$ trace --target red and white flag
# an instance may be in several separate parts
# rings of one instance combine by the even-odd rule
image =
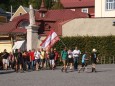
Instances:
[[[42,48],[49,50],[56,42],[60,40],[60,39],[56,33],[56,32],[53,31],[55,30],[51,30],[49,34],[45,39],[40,45]]]

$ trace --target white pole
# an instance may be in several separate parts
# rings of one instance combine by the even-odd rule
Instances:
[[[12,4],[11,6],[11,18],[12,16]]]
[[[65,47],[67,47],[64,42],[60,39],[60,40]]]

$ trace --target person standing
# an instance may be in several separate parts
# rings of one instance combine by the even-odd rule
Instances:
[[[30,70],[31,68],[31,51],[30,49],[27,53],[27,69]]]
[[[81,64],[82,62],[82,64],[78,71],[79,74],[82,68],[84,70],[82,71],[87,71],[87,67],[86,69],[87,64],[86,61],[88,61],[87,56],[87,52],[85,52],[82,56]]]
[[[38,71],[40,64],[40,49],[38,48],[34,53],[35,60],[36,70],[37,71]]]
[[[98,59],[97,54],[97,50],[95,49],[93,49],[90,57],[91,57],[92,67],[92,72],[96,72],[96,64]]]
[[[50,64],[50,69],[54,70],[55,63],[54,58],[55,60],[55,54],[53,49],[52,47],[49,54]]]
[[[34,54],[35,50],[33,48],[32,51],[30,53],[30,59],[31,65],[31,69],[34,70],[34,63],[35,59]]]
[[[68,52],[68,63],[70,67],[70,70],[73,71],[73,54],[71,49],[69,49]]]
[[[17,55],[19,67],[20,68],[20,72],[24,72],[23,69],[23,67],[22,67],[24,63],[24,61],[21,50],[19,48],[18,50],[18,55]]]
[[[9,54],[9,67],[12,69],[14,69],[14,60],[15,62],[14,56],[11,51]]]
[[[50,70],[50,66],[49,57],[49,50],[46,50],[45,57],[46,69],[48,69],[49,68]]]
[[[8,65],[9,61],[8,60],[9,54],[5,48],[4,51],[2,55],[3,59],[2,61],[3,63],[3,69],[8,70]]]
[[[40,56],[41,68],[44,69],[45,65],[45,51],[43,49],[42,47],[40,53],[41,53]]]
[[[78,61],[81,53],[80,49],[79,51],[77,47],[75,47],[75,50],[73,52],[74,64],[74,70],[77,70],[78,68]]]
[[[61,70],[63,73],[63,69],[66,73],[67,71],[67,64],[68,54],[66,46],[62,52],[61,50],[61,54],[63,65],[63,66]]]
[[[55,69],[58,63],[59,58],[59,54],[56,49],[55,47],[54,51],[55,55]]]
[[[27,70],[27,65],[26,67],[27,61],[27,51],[25,50],[22,54],[24,62],[23,65],[23,69],[26,70]]]
[[[18,72],[18,63],[19,65],[18,56],[18,49],[16,49],[14,54],[15,64],[15,71]]]

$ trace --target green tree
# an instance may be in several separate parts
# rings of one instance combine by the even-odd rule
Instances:
[[[41,5],[41,0],[29,0],[29,4],[31,4],[32,5],[34,9],[39,9]]]
[[[9,4],[7,8],[9,8],[8,11],[10,11],[10,6],[12,6],[14,13],[21,4],[23,7],[23,4],[25,0],[9,0]],[[28,0],[26,0],[26,1],[27,1]],[[14,3],[15,3],[15,4],[14,5]],[[7,5],[7,4],[6,3],[6,5]]]
[[[52,7],[52,9],[63,9],[63,5],[61,4],[60,0],[57,1],[57,3],[56,1]]]
[[[26,7],[30,7],[29,6],[28,0],[23,0],[23,4],[22,5]]]
[[[8,11],[10,11],[11,5],[12,5],[14,13],[20,5],[27,7],[29,7],[29,4],[33,4],[32,5],[34,9],[39,9],[41,5],[41,2],[42,0],[0,0],[0,7],[5,10]],[[45,5],[47,9],[51,9],[52,7],[52,0],[44,0],[45,1]]]
[[[9,11],[8,5],[9,7],[9,1],[5,0],[1,0],[0,3],[0,8],[1,8],[7,11],[8,9]]]
[[[52,5],[52,0],[45,0],[45,5],[47,9],[51,9]]]

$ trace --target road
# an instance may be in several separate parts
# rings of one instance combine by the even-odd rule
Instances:
[[[88,66],[88,72],[84,72],[78,73],[77,71],[65,73],[60,71],[60,68],[58,68],[55,70],[47,70],[33,71],[21,73],[16,73],[11,70],[7,71],[0,71],[0,86],[115,86],[115,64],[108,65],[108,64],[106,65],[97,65],[97,73],[93,73],[89,72],[91,71],[90,67],[92,66]]]

